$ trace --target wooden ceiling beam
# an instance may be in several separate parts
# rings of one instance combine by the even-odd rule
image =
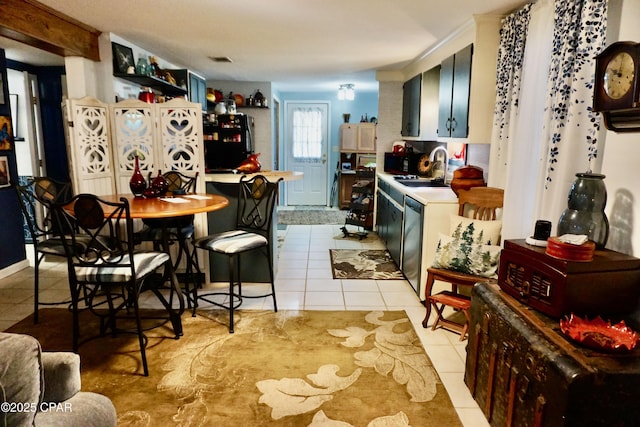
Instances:
[[[100,61],[98,38],[101,32],[36,1],[30,0],[0,0],[0,35],[61,56],[80,56],[95,61]]]

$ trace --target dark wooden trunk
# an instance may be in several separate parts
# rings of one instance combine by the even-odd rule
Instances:
[[[472,292],[471,319],[464,381],[492,426],[608,426],[637,426],[640,422],[640,349],[622,354],[607,354],[574,345],[560,332],[558,321],[522,304],[494,285],[484,283],[475,285]]]

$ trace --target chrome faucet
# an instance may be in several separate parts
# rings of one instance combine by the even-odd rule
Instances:
[[[442,178],[446,180],[446,176],[448,161],[448,152],[446,146],[438,146],[431,151],[429,158],[430,163],[436,162],[437,153],[441,152],[443,153],[442,157],[438,158],[437,160],[442,161],[442,167],[443,173]]]

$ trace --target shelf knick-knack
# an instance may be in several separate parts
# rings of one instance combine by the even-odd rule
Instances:
[[[136,65],[136,74],[141,75],[148,75],[149,71],[149,64],[146,58],[143,54],[140,54]]]
[[[143,87],[140,92],[138,96],[138,99],[144,102],[151,103],[155,103],[156,99],[155,95],[151,89],[151,88],[147,87]]]
[[[149,75],[155,77],[162,79],[163,77],[162,71],[158,65],[156,57],[152,56],[149,56]]]
[[[254,105],[257,107],[264,107],[266,106],[265,102],[265,98],[263,94],[259,91],[261,90],[257,90],[253,98],[254,100]]]

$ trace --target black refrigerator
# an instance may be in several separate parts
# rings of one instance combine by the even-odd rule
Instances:
[[[228,172],[238,167],[249,155],[253,153],[253,117],[242,114],[225,114],[221,115],[217,115],[214,121],[206,122],[203,124],[205,143],[205,149],[206,169],[208,173],[223,172]]]

